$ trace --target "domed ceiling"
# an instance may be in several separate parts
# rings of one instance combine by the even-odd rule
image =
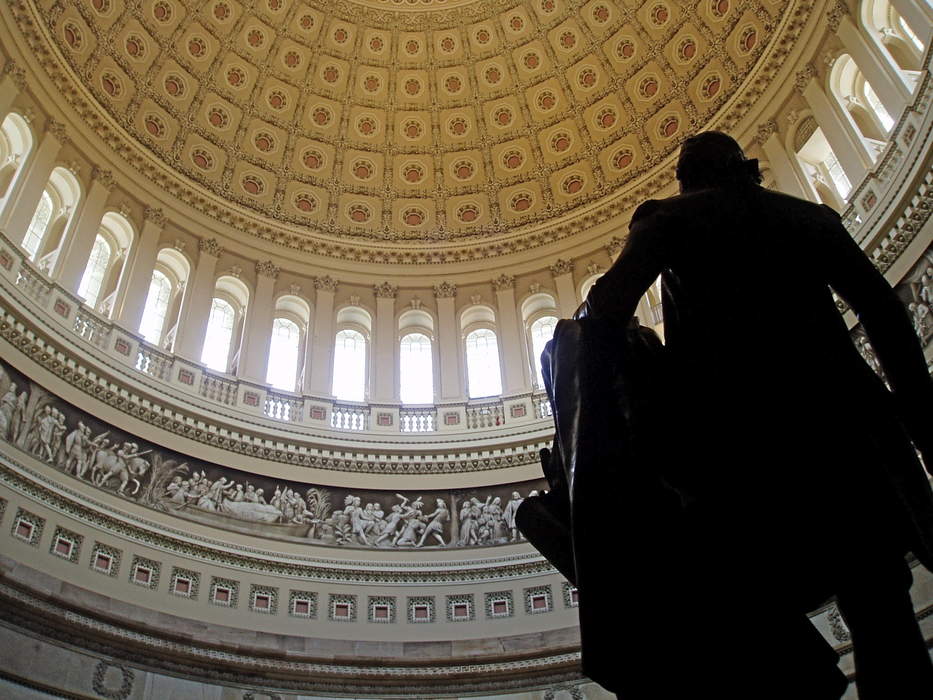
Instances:
[[[590,0],[524,0],[517,2],[454,0],[361,0],[357,2],[194,0],[71,0],[49,26],[55,40],[100,105],[129,135],[193,184],[293,232],[292,236],[378,242],[487,241],[520,228],[581,212],[597,200],[608,200],[674,150],[684,135],[709,122],[755,66],[794,2],[777,0]]]

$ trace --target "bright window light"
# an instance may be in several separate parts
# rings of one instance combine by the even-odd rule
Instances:
[[[913,44],[917,50],[922,52],[924,49],[923,43],[915,32],[913,32],[903,17],[898,16],[898,24],[901,30],[904,34]]]
[[[824,165],[838,193],[842,199],[845,199],[851,191],[852,187],[850,182],[834,153],[830,152],[824,161]]]
[[[43,192],[40,202],[29,225],[22,245],[28,254],[30,259],[34,260],[42,240],[46,232],[51,218],[52,210],[52,202],[51,198],[47,192]]]
[[[365,400],[366,356],[366,342],[364,336],[356,330],[346,329],[337,333],[334,356],[334,367],[332,391],[336,398],[344,400],[361,402]]]
[[[894,120],[883,106],[880,100],[870,84],[866,81],[864,85],[864,91],[867,102],[876,115],[886,131],[890,131],[894,124]]]
[[[551,340],[558,320],[556,317],[549,316],[540,318],[533,322],[531,326],[532,356],[532,361],[535,372],[536,382],[536,386],[540,388],[544,388],[541,363],[541,355],[547,342]]]
[[[288,319],[279,317],[274,320],[268,360],[267,383],[276,388],[295,392],[296,387],[299,356],[300,330],[297,324]]]
[[[102,236],[98,235],[93,246],[88,263],[78,289],[78,295],[83,298],[89,307],[96,308],[101,289],[108,269],[111,256],[111,247]]]
[[[474,398],[501,395],[502,391],[500,368],[496,333],[486,328],[473,331],[466,336],[466,351],[469,397]]]
[[[139,330],[140,334],[149,342],[157,345],[161,340],[163,328],[171,297],[172,287],[171,283],[161,271],[154,270]]]
[[[432,404],[434,400],[432,350],[430,337],[420,333],[411,333],[402,337],[400,345],[400,395],[402,403],[411,404]]]
[[[222,372],[228,372],[229,354],[236,314],[232,304],[220,298],[213,298],[212,305],[201,359],[202,363],[211,369]]]

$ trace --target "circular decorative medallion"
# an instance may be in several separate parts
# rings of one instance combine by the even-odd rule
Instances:
[[[214,3],[212,13],[215,19],[220,22],[224,22],[229,19],[232,13],[228,4],[223,1]]]
[[[614,107],[605,107],[597,112],[595,119],[596,127],[602,130],[607,130],[613,128],[616,124],[618,120],[618,115]]]
[[[226,79],[227,77],[227,82],[231,87],[238,88],[242,88],[246,81],[246,75],[243,69],[233,66],[228,69]]]
[[[381,36],[375,35],[370,38],[369,45],[370,50],[374,53],[378,54],[382,52],[385,46],[385,43]]]
[[[83,44],[83,35],[81,31],[75,23],[69,21],[64,23],[62,31],[65,42],[71,48],[75,50],[80,50]]]
[[[469,128],[468,122],[463,117],[454,117],[447,122],[447,129],[450,134],[458,137],[463,136],[468,132]]]
[[[401,171],[403,180],[410,184],[416,184],[421,182],[425,176],[425,170],[420,164],[413,162],[409,162],[404,165]]]
[[[347,215],[350,220],[356,223],[366,223],[371,219],[372,213],[370,209],[367,205],[359,203],[349,205],[347,211]]]
[[[253,144],[258,151],[265,153],[269,153],[275,151],[276,142],[274,137],[269,132],[263,131],[259,131],[254,135]]]
[[[617,170],[621,171],[631,166],[634,160],[634,155],[631,149],[624,147],[614,153],[611,160],[613,167]]]
[[[173,14],[173,10],[171,5],[163,0],[161,0],[152,5],[152,16],[157,22],[166,23],[171,20]]]
[[[177,74],[171,73],[166,76],[164,83],[164,89],[172,98],[183,98],[186,92],[186,85],[184,80]]]
[[[111,97],[117,98],[123,94],[123,90],[122,81],[113,73],[109,71],[104,71],[101,75],[100,81],[102,89]]]
[[[166,126],[164,121],[158,115],[152,114],[148,114],[143,119],[146,130],[151,136],[158,138],[163,138],[166,133]]]
[[[564,153],[568,151],[572,144],[572,138],[569,132],[562,130],[557,130],[551,137],[549,141],[549,146],[554,153]]]
[[[195,36],[188,39],[187,48],[188,52],[191,57],[197,59],[203,58],[207,52],[207,47],[206,42],[202,37]]]
[[[680,125],[679,117],[672,115],[664,118],[659,122],[658,129],[659,135],[663,138],[669,138],[675,135],[679,131]]]
[[[460,92],[463,86],[461,78],[457,75],[448,75],[444,81],[444,86],[446,91],[451,94],[456,94]]]
[[[202,148],[194,148],[191,152],[191,162],[200,169],[206,171],[212,170],[214,166],[214,159],[211,153]]]
[[[508,107],[500,107],[493,113],[493,121],[498,127],[503,128],[507,127],[512,124],[513,116],[512,110]]]
[[[362,116],[357,120],[356,129],[359,134],[366,137],[374,135],[376,133],[378,126],[374,118],[370,116]]]
[[[223,129],[227,127],[229,123],[229,113],[222,107],[218,106],[214,106],[209,109],[207,117],[209,123],[216,128]]]
[[[574,173],[563,179],[561,183],[561,190],[568,195],[574,195],[579,193],[584,188],[585,180],[581,174]]]
[[[375,166],[369,159],[358,159],[353,162],[351,169],[354,177],[362,181],[367,181],[372,177],[375,171]]]
[[[301,161],[306,168],[313,171],[320,170],[324,163],[324,158],[323,154],[320,150],[313,148],[308,148],[303,151],[301,158]]]
[[[471,179],[475,174],[476,168],[473,162],[469,160],[463,159],[454,162],[452,166],[452,172],[454,177],[458,180],[465,181]]]
[[[523,152],[516,149],[511,149],[502,154],[501,159],[503,167],[509,170],[515,170],[520,168],[525,162],[525,156]]]
[[[402,211],[401,217],[402,221],[406,226],[413,227],[419,226],[425,222],[426,218],[426,213],[422,209],[415,207],[410,207]]]
[[[147,46],[143,39],[137,34],[129,34],[126,39],[124,44],[126,52],[131,58],[138,60],[142,60],[145,56],[147,52]]]
[[[312,109],[311,115],[311,119],[313,123],[319,126],[326,126],[332,121],[333,117],[331,110],[324,106],[317,106]]]
[[[420,120],[410,119],[404,122],[402,130],[405,137],[410,140],[416,140],[422,137],[425,129],[423,124]]]
[[[256,175],[248,174],[243,177],[241,181],[241,186],[245,192],[256,197],[265,191],[265,186],[262,180]]]
[[[293,201],[295,208],[304,213],[311,213],[315,211],[318,206],[316,197],[312,194],[307,192],[301,192],[296,194]]]
[[[510,209],[516,212],[523,212],[528,210],[532,207],[534,200],[532,193],[526,191],[522,191],[513,195],[510,199],[509,204]]]
[[[288,101],[287,95],[283,92],[279,90],[271,90],[267,97],[267,102],[271,108],[277,111],[283,110],[287,107]]]
[[[480,211],[479,207],[472,203],[468,203],[459,207],[456,214],[458,220],[464,223],[471,223],[477,220],[480,215]]]
[[[557,99],[554,93],[549,90],[541,90],[536,96],[535,101],[539,109],[546,112],[549,111],[555,107],[557,103]]]

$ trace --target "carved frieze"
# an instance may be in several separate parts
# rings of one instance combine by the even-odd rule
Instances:
[[[205,254],[215,258],[220,258],[224,251],[224,249],[215,238],[210,238],[206,239],[200,239],[198,245],[202,254]]]

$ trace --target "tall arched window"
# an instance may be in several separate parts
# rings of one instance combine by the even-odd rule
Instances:
[[[496,332],[486,328],[480,328],[469,333],[465,338],[468,382],[468,393],[470,398],[475,398],[500,395],[502,391],[501,377]]]
[[[95,240],[86,268],[78,288],[78,295],[83,298],[89,307],[96,308],[102,285],[109,268],[110,261],[112,256],[111,246],[102,236],[98,235]]]
[[[531,325],[530,332],[532,348],[532,362],[535,373],[536,387],[544,387],[541,362],[540,358],[546,344],[552,338],[558,319],[552,316],[547,316],[535,320]]]
[[[897,15],[897,25],[903,34],[919,52],[924,52],[924,45],[917,34],[913,31],[902,16]]]
[[[869,83],[865,80],[863,88],[866,101],[881,123],[885,131],[889,131],[894,125],[895,121],[884,107],[877,95]]]
[[[366,364],[366,341],[362,333],[351,329],[343,329],[336,334],[334,358],[332,391],[336,398],[351,401],[365,401]]]
[[[230,303],[223,299],[215,297],[212,302],[204,346],[202,351],[201,362],[211,369],[223,372],[228,372],[230,348],[236,315],[234,308]]]
[[[23,247],[28,254],[30,259],[34,260],[40,245],[47,231],[51,218],[53,205],[51,198],[48,192],[43,193],[36,211],[28,227],[23,243]]]
[[[274,319],[270,347],[266,382],[276,388],[295,392],[297,380],[300,342],[300,327],[294,322],[284,317],[278,317]]]
[[[423,333],[409,333],[400,340],[400,396],[402,403],[411,404],[429,404],[434,402],[432,347],[431,339]]]
[[[167,276],[158,270],[154,270],[139,330],[140,334],[150,343],[157,344],[161,341],[165,321],[172,295],[172,285]]]

